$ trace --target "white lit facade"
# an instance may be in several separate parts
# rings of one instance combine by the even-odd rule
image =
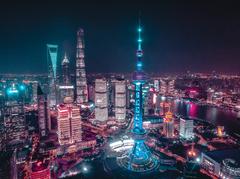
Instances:
[[[107,83],[105,79],[96,79],[95,82],[95,120],[101,122],[106,122],[108,118],[108,106],[107,89]]]
[[[160,82],[160,93],[164,95],[174,95],[175,93],[175,80],[163,79],[161,79]]]
[[[164,125],[163,127],[164,131],[164,135],[168,138],[173,138],[174,136],[174,122],[172,121],[168,121],[170,122],[164,122],[163,126]]]
[[[159,92],[160,89],[159,88],[160,85],[159,80],[155,79],[154,82],[154,88],[156,92]]]
[[[79,142],[81,142],[82,138],[81,120],[80,111],[79,107],[74,105],[70,103],[64,103],[66,104],[62,104],[58,105],[58,118],[57,116],[58,122],[58,140],[61,146],[62,145],[69,144],[73,144]]]
[[[188,118],[186,119],[180,118],[180,137],[184,138],[185,139],[192,139],[194,137],[193,128],[194,128],[193,121],[192,119],[188,119]]]
[[[115,115],[116,119],[120,122],[124,122],[126,117],[126,87],[125,80],[120,80],[122,81],[116,81],[115,86]]]

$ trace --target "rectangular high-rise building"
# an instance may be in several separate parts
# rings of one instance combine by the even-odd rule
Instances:
[[[167,82],[165,80],[161,79],[160,82],[160,93],[164,95],[167,93]]]
[[[193,124],[193,120],[188,118],[180,118],[180,137],[181,137],[185,139],[192,139],[194,136],[193,130],[194,126]]]
[[[115,115],[116,119],[120,122],[124,122],[126,117],[126,85],[125,80],[117,80],[115,83]]]
[[[171,80],[169,81],[168,82],[168,94],[170,95],[174,95],[175,91],[175,80]]]
[[[37,103],[37,96],[38,82],[37,81],[33,81],[32,84],[32,101],[33,103]]]
[[[66,98],[65,101],[65,103],[63,104],[58,105],[57,110],[58,108],[58,114],[57,118],[58,124],[58,140],[61,146],[62,145],[73,144],[79,142],[81,142],[82,138],[81,118],[80,113],[80,108],[72,103],[72,100],[70,100]]]
[[[94,102],[95,96],[95,88],[94,84],[89,84],[91,85],[88,85],[89,96],[89,100],[93,102]]]
[[[175,93],[175,80],[170,80],[166,78],[162,78],[161,80],[160,78],[160,93],[164,95],[174,95]]]
[[[163,123],[164,126],[163,125],[164,134],[167,138],[173,138],[174,136],[174,122],[172,121],[168,121],[170,122],[164,122],[164,125]]]
[[[156,79],[154,81],[154,90],[157,92],[159,92],[159,85],[160,87],[159,81],[160,80]]]
[[[4,150],[5,148],[5,135],[4,120],[4,97],[3,92],[0,88],[0,151]]]
[[[28,134],[26,128],[26,123],[24,110],[23,105],[21,102],[13,101],[9,101],[7,102],[6,103],[4,113],[4,123],[6,139],[7,144],[11,146],[16,144],[25,142],[26,139]]]
[[[95,119],[100,122],[104,122],[108,120],[108,106],[107,89],[107,83],[105,79],[96,79],[95,82]]]
[[[41,87],[38,84],[37,90],[37,94],[38,110],[38,120],[39,132],[41,137],[47,136],[48,128],[48,114],[47,103],[47,99],[43,92],[42,91]]]
[[[10,149],[14,149],[23,144],[26,140],[28,136],[28,132],[26,124],[25,114],[24,107],[24,101],[25,97],[21,90],[23,90],[21,88],[14,83],[6,90],[6,96],[5,100],[3,113],[4,117],[4,123],[5,141],[6,147]]]

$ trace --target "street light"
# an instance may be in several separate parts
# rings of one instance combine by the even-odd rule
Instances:
[[[196,162],[200,163],[198,162],[200,162],[200,158],[198,158],[200,157],[196,158]]]
[[[86,172],[88,171],[88,168],[85,166],[83,166],[83,171]]]

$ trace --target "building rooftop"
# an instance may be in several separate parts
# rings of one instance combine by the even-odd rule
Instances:
[[[43,170],[47,168],[49,163],[46,161],[44,163],[41,161],[39,161],[32,164],[32,170],[33,172],[37,172]]]
[[[239,152],[240,154],[240,149],[228,149],[224,150],[218,150],[205,152],[204,154],[216,161],[220,163],[225,159],[230,158],[230,159],[234,159],[235,161],[240,162],[240,157]]]
[[[193,118],[183,117],[179,118],[186,121],[189,120],[187,121],[192,120],[193,120]]]

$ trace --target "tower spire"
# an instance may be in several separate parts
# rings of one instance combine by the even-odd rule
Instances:
[[[136,69],[134,73],[133,74],[133,83],[135,87],[135,97],[134,116],[132,132],[132,136],[134,140],[134,144],[133,149],[129,151],[128,155],[123,154],[125,156],[117,159],[118,164],[126,169],[127,169],[134,172],[142,172],[154,170],[158,167],[158,158],[153,154],[149,151],[148,147],[144,143],[146,135],[146,131],[143,127],[143,114],[142,109],[143,105],[143,89],[142,91],[143,86],[146,81],[147,80],[146,75],[142,69],[142,55],[143,57],[142,48],[142,41],[141,36],[142,28],[140,23],[140,19],[139,17],[138,34],[138,47],[136,53],[137,60]]]
[[[140,15],[139,13],[138,26],[138,50],[142,50],[142,46],[141,48],[142,43],[141,32],[142,32],[141,21]]]
[[[137,70],[138,71],[142,71],[142,65],[143,67],[142,60],[143,53],[142,48],[142,39],[141,35],[142,31],[141,22],[140,16],[139,14],[138,25],[138,30],[137,28],[138,33],[138,37],[137,41],[138,47],[136,52],[137,62],[136,66]]]
[[[65,51],[64,56],[64,58],[67,58],[67,55]]]
[[[67,53],[65,51],[64,56],[64,57],[62,61],[62,65],[66,64],[64,63],[69,63],[69,61],[67,57]]]

